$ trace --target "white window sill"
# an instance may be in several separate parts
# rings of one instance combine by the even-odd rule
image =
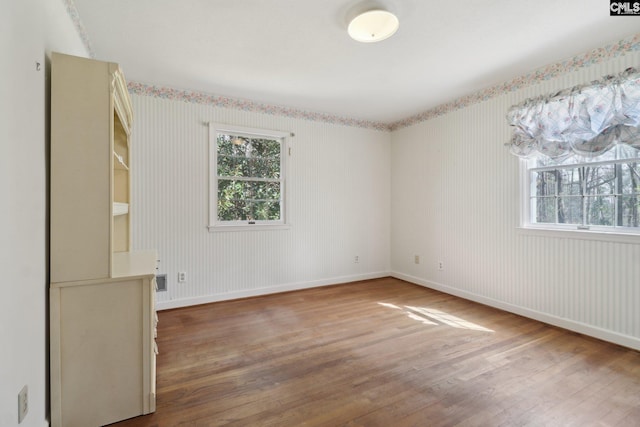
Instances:
[[[623,243],[640,244],[640,234],[613,232],[609,232],[598,230],[585,230],[553,228],[547,228],[535,226],[523,226],[517,228],[519,234],[524,235],[571,239],[599,241]]]
[[[291,228],[291,224],[248,224],[246,225],[220,225],[208,226],[209,232],[226,232],[249,231],[259,231],[282,230],[287,230]]]

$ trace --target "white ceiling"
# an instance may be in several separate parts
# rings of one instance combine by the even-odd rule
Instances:
[[[542,67],[640,33],[640,17],[610,17],[607,0],[464,0],[460,1],[400,0],[381,2],[398,16],[401,26],[394,36],[380,43],[364,44],[351,40],[346,31],[349,15],[367,0],[74,0],[97,59],[119,62],[128,80],[165,87],[183,89],[345,117],[391,123]]]

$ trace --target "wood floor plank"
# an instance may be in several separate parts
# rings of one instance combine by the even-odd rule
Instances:
[[[600,426],[640,426],[640,353],[392,278],[387,278],[171,310],[159,313],[158,342],[157,412],[115,424],[120,427],[204,426],[515,426]]]

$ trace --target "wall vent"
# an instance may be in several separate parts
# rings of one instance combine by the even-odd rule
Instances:
[[[159,274],[157,275],[156,276],[156,285],[157,283],[156,290],[158,292],[167,291],[167,287],[166,274]]]

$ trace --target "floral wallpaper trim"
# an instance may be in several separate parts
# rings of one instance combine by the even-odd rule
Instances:
[[[74,2],[74,0],[62,0],[66,8],[67,12],[75,27],[90,58],[95,58],[96,56],[89,38],[88,34],[80,17]]]
[[[390,131],[389,125],[384,123],[343,117],[329,114],[306,111],[288,107],[271,105],[247,100],[237,99],[193,91],[161,87],[130,81],[128,85],[128,90],[132,94],[155,97],[170,100],[175,100],[224,108],[286,117],[348,126],[374,129],[384,131]]]
[[[567,60],[540,68],[526,75],[517,77],[509,81],[490,87],[402,120],[389,124],[391,130],[401,129],[454,111],[492,98],[503,94],[515,91],[540,82],[551,79],[576,70],[603,62],[623,55],[629,52],[640,50],[640,32],[632,36],[610,45],[579,55]]]

